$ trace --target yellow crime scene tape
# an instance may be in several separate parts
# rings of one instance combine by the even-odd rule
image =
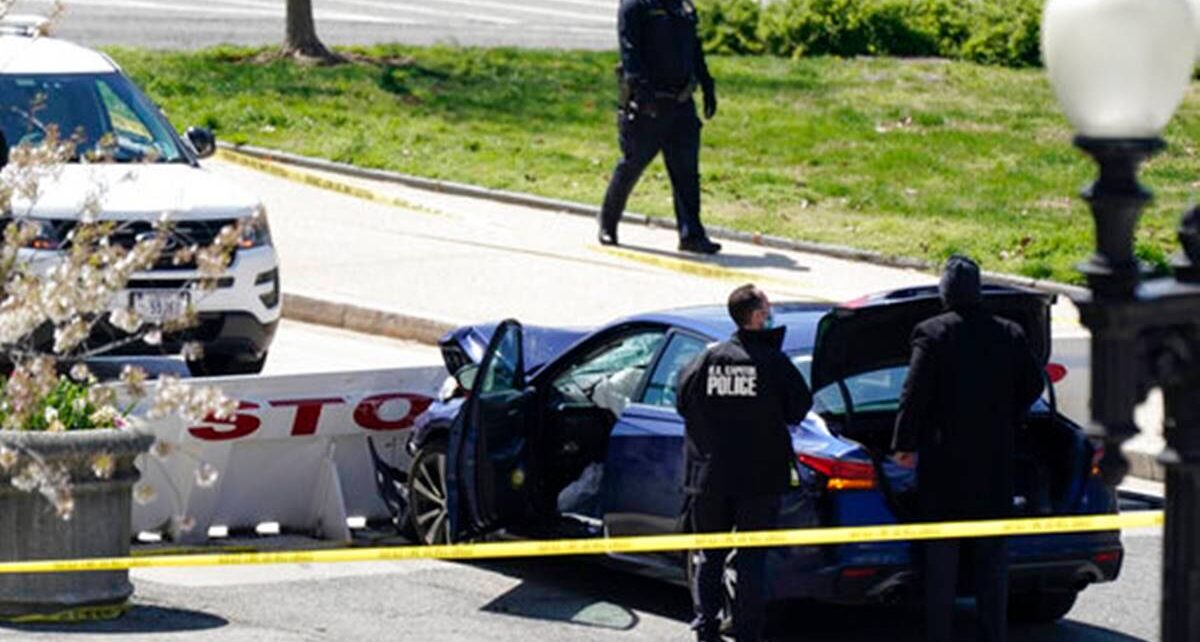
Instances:
[[[416,560],[462,560],[646,553],[709,549],[798,546],[1012,536],[1044,535],[1122,530],[1163,526],[1164,516],[1160,510],[1126,514],[933,523],[699,534],[680,534],[586,539],[510,541],[423,546],[409,546],[243,553],[195,554],[82,559],[20,561],[0,563],[0,574],[112,571],[146,568],[210,567],[240,565],[305,564]]]

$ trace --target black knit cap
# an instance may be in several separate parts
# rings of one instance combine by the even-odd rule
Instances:
[[[947,260],[939,286],[939,293],[946,308],[954,310],[972,308],[978,306],[982,302],[981,279],[980,267],[971,259],[962,255],[953,255]]]

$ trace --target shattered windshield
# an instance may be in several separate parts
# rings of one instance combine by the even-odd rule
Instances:
[[[61,137],[74,139],[78,145],[75,159],[90,162],[182,162],[186,159],[168,123],[161,117],[157,108],[125,77],[117,73],[87,74],[0,75],[0,128],[10,146],[39,143],[55,129]]]

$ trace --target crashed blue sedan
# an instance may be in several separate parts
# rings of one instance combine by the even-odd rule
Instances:
[[[432,544],[467,540],[498,531],[524,538],[603,537],[684,532],[687,501],[682,489],[684,425],[674,406],[678,373],[706,347],[735,331],[723,307],[712,306],[633,316],[590,331],[522,327],[517,321],[459,328],[440,342],[452,379],[413,433],[408,446],[414,458],[399,505],[404,527],[419,541]],[[917,323],[941,311],[935,288],[913,288],[871,296],[843,305],[792,303],[775,305],[774,319],[788,327],[784,348],[815,390],[816,406],[803,423],[790,428],[796,465],[792,491],[784,497],[780,528],[797,528],[892,524],[910,520],[914,473],[894,465],[887,457],[900,390],[907,371],[910,332]],[[1098,478],[1096,464],[1103,453],[1070,420],[1055,411],[1052,385],[1048,397],[1035,403],[1019,436],[1018,483],[1012,506],[1019,516],[1078,515],[1117,512],[1116,494]],[[804,599],[841,603],[899,602],[919,598],[910,543],[865,543],[773,549],[769,559],[769,590],[773,600]],[[1027,621],[1051,621],[1066,615],[1085,586],[1116,579],[1124,556],[1118,532],[1015,537],[1010,544],[1012,618]],[[1015,289],[986,288],[986,305],[992,312],[1021,324],[1044,364],[1050,356],[1050,296]],[[686,582],[690,555],[669,553],[614,556],[609,559],[643,573],[676,582]],[[736,577],[728,572],[727,591],[736,592]]]

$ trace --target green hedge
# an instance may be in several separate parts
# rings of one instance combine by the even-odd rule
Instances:
[[[767,54],[791,57],[814,55],[854,56],[858,55],[933,56],[969,60],[982,63],[1018,67],[1040,65],[1039,36],[1042,0],[764,0],[699,0],[702,37],[709,52],[736,54]]]

